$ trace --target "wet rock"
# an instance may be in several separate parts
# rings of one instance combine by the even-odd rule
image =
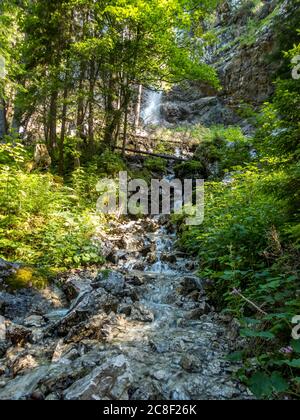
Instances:
[[[156,253],[150,253],[147,257],[146,261],[148,262],[146,263],[153,264],[157,261],[157,257]]]
[[[180,293],[185,296],[189,295],[191,292],[198,291],[202,291],[203,287],[202,286],[201,280],[199,278],[191,276],[187,277],[185,277],[181,283],[181,286]]]
[[[141,276],[133,275],[135,276],[126,276],[126,282],[127,282],[134,286],[142,286],[144,283],[144,278]]]
[[[133,380],[132,374],[127,359],[122,355],[115,357],[103,364],[102,366],[95,369],[87,376],[74,383],[71,387],[67,389],[64,395],[64,400],[128,400],[128,391]]]
[[[45,325],[45,321],[43,317],[38,315],[33,315],[25,319],[23,323],[25,327],[31,328],[36,327],[34,328],[39,328]]]
[[[91,289],[90,283],[86,280],[81,279],[80,277],[75,276],[70,278],[69,277],[68,281],[63,284],[63,290],[69,301],[73,300],[79,296],[90,291]]]
[[[30,397],[31,394],[35,391],[38,386],[40,381],[44,378],[48,371],[48,367],[44,366],[22,376],[19,376],[7,383],[4,389],[0,389],[0,400],[25,400]]]
[[[0,377],[5,374],[7,370],[7,366],[3,364],[0,364]],[[1,384],[0,387],[1,389]]]
[[[0,302],[1,314],[7,318],[19,324],[23,319],[32,315],[42,315],[52,310],[57,306],[60,306],[60,302],[58,297],[50,287],[42,291],[38,291],[33,289],[23,289],[13,294],[5,292],[0,292]]]
[[[161,260],[164,262],[171,263],[171,264],[175,264],[177,261],[177,259],[175,255],[173,254],[169,254],[165,253],[161,256]]]
[[[200,360],[196,357],[192,355],[186,355],[181,359],[180,363],[181,367],[186,371],[191,373],[195,373],[200,371],[201,369],[201,364]]]
[[[60,400],[60,395],[57,393],[52,393],[48,395],[45,399],[45,400],[50,401],[56,401]]]
[[[6,279],[12,276],[20,266],[18,264],[14,264],[6,261],[0,258],[0,284],[4,282],[5,280]]]
[[[133,269],[139,271],[144,271],[146,269],[147,263],[144,261],[139,261],[141,262],[136,262],[138,263],[134,264]]]
[[[30,395],[29,400],[38,401],[46,400],[45,399],[45,397],[43,393],[39,391],[36,391],[34,392]]]
[[[40,291],[39,292],[42,297],[43,297],[43,301],[47,300],[48,304],[48,306],[44,309],[43,307],[41,313],[43,314],[45,313],[45,309],[47,309],[47,311],[52,307],[55,309],[60,309],[66,307],[68,303],[65,294],[61,288],[56,286],[57,285],[52,285]]]
[[[111,318],[104,314],[102,314],[90,318],[86,321],[75,325],[68,333],[65,340],[66,343],[70,342],[73,343],[79,343],[82,341],[87,339],[100,341],[106,339],[107,335],[108,328],[111,323]]]
[[[196,264],[195,262],[191,261],[189,263],[188,261],[185,265],[186,269],[190,271],[191,271],[195,270],[197,265]]]
[[[10,324],[7,329],[7,340],[9,340],[13,345],[18,346],[22,346],[30,340],[32,336],[32,334],[31,330],[20,325],[12,324]]]
[[[0,342],[6,340],[6,321],[4,317],[0,316]]]
[[[126,260],[128,256],[128,253],[124,251],[117,251],[117,252],[113,254],[113,253],[106,259],[113,264],[118,265],[122,260]]]
[[[191,399],[190,395],[183,389],[179,388],[176,388],[175,390],[170,393],[170,400],[173,401],[190,401]]]
[[[161,386],[158,382],[152,382],[148,383],[143,383],[140,387],[136,389],[131,391],[130,400],[137,401],[154,401],[163,400],[163,392]]]
[[[188,100],[181,98],[175,101],[170,102],[168,96],[162,106],[163,117],[168,123],[175,124],[180,123],[178,122],[200,123],[206,126],[211,126],[211,124],[221,124],[225,125],[232,124],[238,121],[238,119],[231,109],[226,106],[221,99],[216,96],[202,97],[200,91],[197,99],[193,99],[189,98]]]
[[[132,307],[131,315],[131,319],[136,321],[143,322],[153,322],[154,320],[154,314],[148,309],[143,305],[139,303],[135,303]]]
[[[0,340],[0,359],[5,356],[5,354],[7,350],[9,347],[9,345],[7,341],[5,340]]]
[[[69,344],[65,344],[65,341],[62,339],[58,342],[52,357],[52,363],[63,362],[63,363],[67,363],[70,361],[76,360],[80,355],[79,351],[73,343]]]
[[[125,280],[124,276],[120,273],[116,272],[109,272],[107,273],[101,273],[97,276],[96,281],[100,283],[103,288],[108,292],[115,295],[121,294],[125,286]]]
[[[148,245],[143,247],[140,252],[143,257],[145,257],[149,254],[155,252],[155,244],[150,244]]]
[[[37,367],[38,365],[37,361],[31,355],[21,356],[15,360],[12,366],[12,371],[14,376],[16,376],[18,374],[28,370],[31,370]]]
[[[129,317],[131,315],[132,311],[132,306],[127,304],[122,304],[119,306],[118,313],[120,314],[124,314],[124,315]]]
[[[168,342],[158,341],[150,341],[149,343],[150,349],[154,352],[159,354],[163,354],[168,352],[170,347]]]
[[[211,312],[211,308],[209,304],[208,303],[204,301],[205,302],[201,302],[197,308],[192,310],[185,315],[185,319],[190,320],[199,320],[201,317],[202,316],[210,313]]]

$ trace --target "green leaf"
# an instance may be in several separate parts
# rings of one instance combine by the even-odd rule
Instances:
[[[272,385],[275,392],[280,393],[286,392],[288,390],[289,386],[288,382],[285,380],[279,372],[273,372],[271,378]]]
[[[260,338],[264,339],[271,340],[275,338],[275,335],[272,333],[268,331],[264,332],[260,332],[249,329],[242,329],[241,332],[241,336],[245,337],[254,338]]]
[[[271,396],[273,391],[273,387],[269,376],[266,374],[262,372],[256,372],[249,380],[248,385],[250,389],[257,398],[267,397]]]
[[[282,393],[287,391],[289,387],[288,383],[279,372],[273,372],[271,376],[263,372],[256,372],[250,379],[248,383],[250,389],[254,394],[258,398],[266,397],[270,397],[274,393]]]
[[[244,352],[240,351],[236,351],[238,352],[231,353],[231,354],[227,356],[227,360],[231,361],[232,362],[238,362],[243,360],[244,356]]]
[[[300,340],[292,340],[291,345],[291,346],[296,353],[300,353]]]
[[[286,361],[285,364],[293,368],[300,368],[300,359],[294,359],[291,361]]]

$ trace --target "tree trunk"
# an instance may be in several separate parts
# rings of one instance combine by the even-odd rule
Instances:
[[[135,116],[135,128],[138,129],[140,125],[140,124],[141,106],[143,90],[143,86],[141,85],[139,85],[138,91],[138,95],[136,107]]]
[[[94,100],[95,92],[94,94],[95,86],[95,65],[94,61],[91,61],[90,65],[89,86],[89,106],[88,127],[88,136],[89,148],[92,153],[94,149]]]
[[[15,107],[12,122],[10,132],[13,134],[19,135],[22,121],[22,111],[17,107]]]
[[[83,87],[83,83],[85,71],[83,64],[82,66],[80,76],[79,85],[78,89],[79,93],[77,105],[77,121],[76,125],[77,129],[77,137],[83,140],[87,140],[85,139],[84,128],[84,104]]]
[[[62,176],[64,173],[64,145],[66,130],[66,124],[68,105],[67,106],[68,92],[68,88],[66,85],[64,89],[63,100],[63,104],[61,121],[62,121],[61,129],[61,133],[59,147],[59,172]]]
[[[57,144],[57,108],[58,92],[54,91],[51,96],[49,114],[49,148],[51,153],[53,154],[53,150],[56,148]]]
[[[7,127],[6,112],[6,108],[5,101],[2,99],[0,99],[0,139],[3,139],[4,137],[7,133]]]
[[[116,147],[118,138],[118,129],[121,119],[122,114],[121,110],[115,110],[109,115],[109,120],[107,119],[105,130],[104,139],[105,142],[109,147],[112,151]]]
[[[124,117],[124,127],[123,140],[122,155],[124,159],[126,152],[127,141],[127,137],[128,119],[128,105],[126,105],[126,107]]]

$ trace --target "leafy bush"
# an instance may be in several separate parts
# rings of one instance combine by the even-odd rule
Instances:
[[[289,365],[287,355],[280,349],[291,347],[291,321],[294,315],[300,313],[300,304],[297,294],[299,278],[299,252],[292,246],[281,242],[281,235],[285,236],[285,227],[288,220],[288,214],[285,201],[280,199],[275,192],[271,193],[272,185],[280,183],[286,176],[283,171],[263,172],[254,167],[249,167],[243,173],[235,176],[230,183],[211,182],[206,185],[206,202],[205,219],[203,225],[196,227],[182,227],[180,243],[183,248],[198,256],[201,268],[200,276],[207,279],[207,293],[219,309],[223,309],[240,319],[242,326],[241,334],[249,340],[249,347],[238,355],[244,362],[244,368],[239,373],[239,378],[246,381],[257,395],[266,397],[286,391],[289,386],[295,391],[295,385],[290,376],[291,369],[296,375],[296,369]],[[297,357],[297,351],[291,351],[289,357]],[[278,381],[270,387],[275,374]],[[263,368],[263,376],[256,372]],[[264,377],[267,383],[258,383]]]
[[[193,160],[186,162],[184,162],[175,166],[175,168],[176,176],[183,179],[184,178],[194,178],[201,177],[203,173],[203,166],[201,162]]]
[[[26,173],[26,163],[30,158],[21,144],[0,144],[0,151],[0,221],[0,256],[6,259],[40,267],[58,268],[66,268],[95,263],[100,264],[104,263],[99,248],[91,239],[95,232],[96,226],[104,222],[94,212],[97,196],[93,194],[98,178],[91,173],[92,169],[86,171],[82,169],[73,174],[73,183],[68,187],[64,186],[62,179],[47,173]],[[28,282],[28,276],[23,279],[14,279],[13,284],[17,285]]]
[[[119,172],[122,171],[126,170],[126,165],[120,154],[111,152],[110,150],[106,150],[98,157],[93,159],[97,166],[99,173],[99,175],[105,177],[113,177],[118,176]]]
[[[235,167],[243,165],[251,160],[251,145],[249,144],[249,140],[242,132],[241,128],[237,127],[233,127],[225,128],[221,126],[217,127],[213,127],[205,133],[203,138],[195,154],[194,159],[198,161],[202,164],[204,178],[222,178],[227,171],[235,170]]]
[[[242,164],[248,161],[249,142],[233,130],[213,129],[197,151],[198,160],[208,168],[213,161],[220,162],[221,172],[228,170],[232,173],[222,182],[208,182],[206,186],[206,200],[205,219],[203,225],[196,227],[181,227],[180,245],[200,258],[200,275],[207,280],[207,292],[218,307],[238,318],[241,324],[241,335],[249,344],[231,356],[232,360],[243,360],[243,367],[238,373],[238,377],[247,383],[256,396],[263,398],[279,398],[284,395],[300,398],[299,368],[300,364],[300,342],[291,339],[292,319],[300,314],[299,286],[300,260],[300,176],[299,153],[300,89],[299,80],[277,80],[275,94],[272,101],[264,106],[258,121],[258,130],[253,142],[258,155],[252,164]],[[225,143],[238,139],[232,151]],[[176,216],[177,223],[181,223],[180,217]],[[293,51],[299,51],[297,46]]]
[[[155,172],[163,174],[166,172],[167,163],[165,159],[159,158],[147,158],[144,163],[144,167],[151,172]]]

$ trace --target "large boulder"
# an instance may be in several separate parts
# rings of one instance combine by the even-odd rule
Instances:
[[[131,386],[133,379],[131,370],[128,361],[122,354],[109,360],[101,366],[93,370],[90,374],[74,383],[74,384],[65,391],[64,396],[64,400],[129,400],[128,392]]]

